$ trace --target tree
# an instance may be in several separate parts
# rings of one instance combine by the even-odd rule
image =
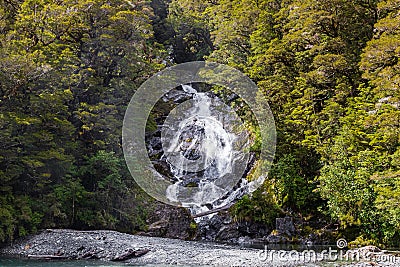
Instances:
[[[29,0],[25,1],[4,1],[0,8],[0,51],[2,58],[0,65],[0,139],[2,143],[0,150],[0,180],[2,184],[1,215],[4,219],[0,234],[2,241],[33,232],[39,227],[54,226],[77,226],[80,215],[88,209],[84,205],[90,203],[91,192],[84,187],[83,177],[77,177],[89,157],[94,157],[99,150],[106,149],[117,159],[121,160],[120,130],[125,107],[136,87],[153,71],[161,66],[163,51],[158,44],[154,44],[150,19],[151,9],[147,3],[138,1],[130,4],[126,1],[86,1]],[[108,203],[106,217],[119,200],[114,198],[116,192],[126,190],[123,186],[114,188],[113,194],[93,188],[88,188],[98,193]],[[94,206],[96,214],[101,214],[101,207]],[[104,224],[109,226],[113,218],[109,217]],[[121,176],[108,178],[120,181]],[[82,220],[81,225],[89,225],[88,221]],[[112,186],[104,181],[103,187]]]
[[[172,0],[168,7],[168,16],[166,20],[167,24],[171,26],[173,30],[172,35],[166,40],[165,44],[173,47],[171,52],[174,62],[179,63],[200,60],[204,60],[205,57],[208,56],[213,49],[213,44],[211,40],[209,24],[207,22],[209,18],[206,12],[210,4],[200,0],[193,1],[183,0]]]

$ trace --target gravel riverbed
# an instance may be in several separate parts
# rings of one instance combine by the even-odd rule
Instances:
[[[273,259],[262,250],[220,244],[142,236],[126,234],[113,231],[80,231],[61,229],[49,229],[19,241],[5,248],[0,251],[3,255],[36,258],[46,258],[51,260],[66,259],[86,260],[91,259],[106,261],[120,261],[129,265],[170,265],[195,266],[328,266],[351,266],[355,267],[372,266],[400,266],[400,261],[394,261],[398,258],[375,258],[375,260],[362,261],[353,263],[347,262],[335,262],[319,261],[310,263],[300,260],[295,260],[296,257],[278,257],[278,251]],[[317,253],[317,260],[321,257],[321,253]]]

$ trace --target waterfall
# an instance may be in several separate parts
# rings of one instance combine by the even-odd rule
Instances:
[[[184,102],[171,111],[164,123],[161,137],[164,153],[162,157],[169,165],[175,182],[166,189],[166,197],[173,202],[180,202],[182,206],[187,207],[195,214],[224,206],[236,200],[250,191],[251,185],[243,176],[248,162],[248,156],[250,144],[247,132],[241,120],[233,110],[216,96],[209,93],[199,92],[190,85],[182,85],[183,92],[192,96],[192,99]]]

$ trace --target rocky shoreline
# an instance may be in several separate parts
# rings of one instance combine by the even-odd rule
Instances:
[[[104,230],[98,231],[81,231],[62,229],[47,229],[38,234],[19,241],[1,250],[2,255],[24,257],[36,259],[54,260],[65,259],[83,260],[92,259],[107,261],[119,261],[129,265],[163,265],[168,264],[188,266],[361,266],[399,266],[400,260],[395,262],[387,257],[383,263],[376,259],[367,261],[363,260],[355,263],[343,262],[327,262],[326,258],[322,262],[322,253],[316,253],[317,262],[296,260],[286,252],[287,258],[278,256],[280,252],[276,251],[273,259],[263,250],[213,243],[192,241],[133,235]],[[384,255],[380,252],[375,251],[375,256]]]

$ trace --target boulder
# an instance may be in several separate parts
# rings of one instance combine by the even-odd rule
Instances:
[[[137,257],[139,257],[146,254],[151,250],[147,249],[137,249],[137,250],[129,248],[124,252],[123,253],[116,256],[110,261],[125,261],[132,258]]]
[[[201,240],[214,241],[234,243],[243,243],[245,239],[245,241],[249,243],[256,239],[264,237],[270,230],[267,226],[261,223],[252,222],[248,221],[235,221],[227,211],[221,211],[210,218],[204,217],[198,224],[197,238]]]
[[[266,242],[271,243],[277,243],[282,244],[291,242],[293,235],[297,234],[296,233],[296,230],[293,219],[292,217],[286,216],[288,217],[280,218],[276,218],[276,230],[272,231],[265,239]]]
[[[158,203],[153,212],[148,216],[147,223],[149,226],[147,231],[140,234],[148,236],[153,236],[171,238],[188,240],[193,238],[195,234],[194,221],[190,213],[187,209],[180,207],[176,207],[160,203]]]
[[[290,242],[289,238],[286,236],[275,233],[272,233],[266,237],[265,241],[269,243],[279,244],[283,244],[288,243]]]
[[[276,218],[276,229],[279,234],[283,234],[288,236],[290,237],[295,234],[296,234],[296,229],[293,220],[293,219],[294,218],[286,216],[288,217],[280,218]]]

